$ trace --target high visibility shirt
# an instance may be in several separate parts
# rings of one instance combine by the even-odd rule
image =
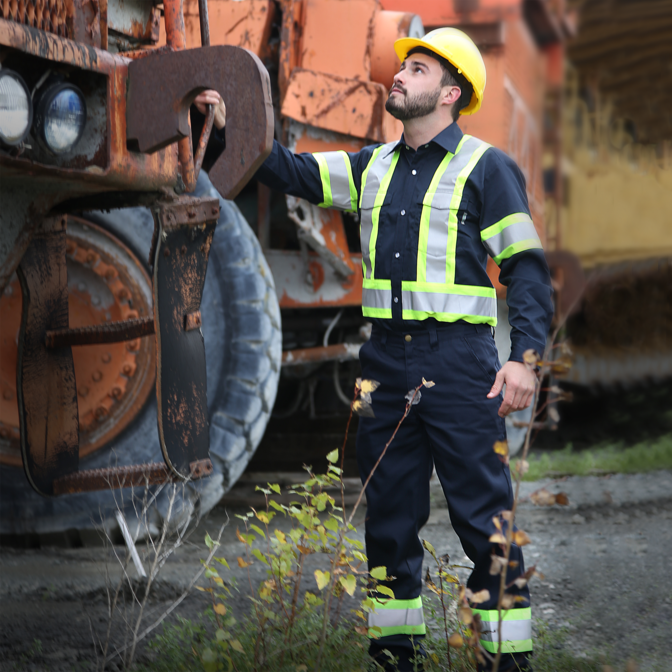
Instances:
[[[360,214],[364,277],[363,312],[372,322],[385,328],[408,332],[427,328],[428,323],[466,322],[496,325],[495,291],[486,272],[487,256],[491,255],[500,268],[500,280],[507,288],[513,361],[522,361],[522,353],[530,348],[543,352],[552,314],[550,277],[541,246],[530,217],[524,179],[517,165],[505,153],[463,133],[457,124],[451,124],[417,152],[405,144],[403,136],[398,142],[369,146],[356,153],[336,152],[295,155],[277,143],[255,177],[268,186],[325,207],[333,207]]]

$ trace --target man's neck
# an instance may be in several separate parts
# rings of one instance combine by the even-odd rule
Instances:
[[[406,144],[416,150],[421,146],[427,144],[442,131],[453,123],[452,117],[447,118],[437,115],[431,114],[424,117],[413,119],[403,122],[404,126],[404,139]]]

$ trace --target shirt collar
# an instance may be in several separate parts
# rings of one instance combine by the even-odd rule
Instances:
[[[458,146],[463,136],[463,133],[457,123],[454,122],[445,128],[430,141],[437,144],[446,151],[455,154]],[[403,132],[400,140],[393,146],[388,154],[394,151],[405,144]]]

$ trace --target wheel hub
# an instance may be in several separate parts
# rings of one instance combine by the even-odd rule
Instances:
[[[67,254],[69,305],[69,323],[71,328],[149,316],[153,314],[151,281],[140,260],[118,239],[107,231],[82,219],[68,217]],[[85,456],[107,444],[127,426],[142,408],[153,387],[155,378],[155,337],[151,336],[128,342],[72,347],[78,396],[80,443],[80,457]],[[0,360],[0,464],[21,466],[19,422],[16,394],[16,368],[22,300],[18,278],[14,276],[0,298],[0,312],[3,317],[0,327],[0,342],[2,349]]]

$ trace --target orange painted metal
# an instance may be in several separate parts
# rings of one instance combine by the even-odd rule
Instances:
[[[380,83],[388,89],[392,87],[394,75],[399,71],[399,61],[391,51],[390,47],[396,39],[408,36],[411,24],[416,15],[410,12],[407,6],[407,11],[379,11],[375,13],[373,23],[373,34],[370,47],[371,70],[370,74],[371,80]]]
[[[520,15],[523,0],[411,0],[381,0],[381,5],[385,10],[400,11],[412,11],[421,16],[425,29],[461,24],[479,24],[495,22],[511,19]]]
[[[79,411],[80,457],[86,456],[109,442],[129,424],[146,401],[154,386],[155,372],[155,347],[154,336],[143,339],[73,348],[73,354]],[[72,280],[68,287],[69,325],[73,328],[151,316],[151,306],[146,303],[143,293],[123,268],[102,249],[91,242],[69,234],[66,240],[66,252]],[[0,308],[3,318],[0,322],[0,344],[2,348],[0,359],[0,464],[21,466],[19,439],[19,422],[16,395],[17,336],[21,319],[22,301],[18,279],[14,278],[0,298]],[[136,272],[144,276],[147,287],[151,283],[142,264],[119,240],[87,221],[86,226],[101,233],[126,252],[128,258],[135,260]]]
[[[177,184],[177,149],[174,145],[150,155],[136,153],[129,151],[126,145],[126,88],[129,59],[102,50],[84,46],[48,33],[39,33],[16,23],[0,19],[0,44],[50,61],[56,65],[62,63],[106,75],[108,83],[107,98],[108,122],[108,166],[103,169],[97,166],[67,169],[49,165],[44,165],[21,158],[11,158],[4,154],[0,155],[0,164],[4,179],[20,179],[28,173],[36,182],[60,184],[58,200],[87,194],[119,190],[150,191]]]

